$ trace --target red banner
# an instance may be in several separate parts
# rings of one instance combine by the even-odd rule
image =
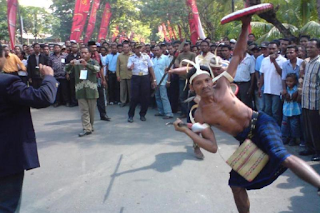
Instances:
[[[202,27],[196,3],[196,0],[186,0],[186,3],[187,5],[190,9],[189,18],[189,22],[191,38],[191,41],[194,45],[199,37],[203,39],[205,38],[204,32]]]
[[[76,0],[75,6],[75,10],[73,19],[73,23],[71,31],[70,40],[74,40],[79,41],[83,31],[90,8],[90,0]]]
[[[131,33],[129,40],[132,41],[134,37],[134,34],[136,33],[132,32]]]
[[[103,14],[98,37],[99,42],[101,39],[105,39],[108,33],[108,29],[110,21],[111,16],[112,16],[110,4],[108,3],[106,3],[104,12]]]
[[[176,40],[176,37],[174,32],[172,28],[169,19],[167,22],[168,26],[169,34],[171,40],[174,39]]]
[[[178,29],[179,35],[180,40],[182,41],[182,32],[181,27],[182,26],[178,25]]]
[[[113,34],[112,38],[112,42],[114,42],[116,40],[119,33],[119,26],[117,25]]]
[[[162,31],[164,35],[164,38],[166,42],[170,42],[170,40],[167,36],[167,31],[166,27],[164,23],[162,23]]]
[[[7,3],[7,9],[8,27],[9,34],[10,40],[11,48],[12,50],[15,46],[15,41],[16,23],[16,19],[18,3],[17,0],[8,0]]]
[[[84,43],[87,43],[91,38],[92,34],[94,30],[96,19],[97,11],[100,5],[100,0],[94,0],[92,4],[92,6],[89,20],[86,33],[84,41]]]

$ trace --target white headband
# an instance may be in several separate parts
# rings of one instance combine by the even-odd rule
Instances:
[[[200,63],[203,59],[201,57],[197,56],[195,59],[195,63],[192,61],[185,59],[181,61],[180,66],[180,67],[182,66],[182,62],[187,62],[187,71],[188,73],[189,64],[193,65],[196,70],[196,71],[191,77],[189,81],[192,85],[192,81],[198,76],[202,74],[205,74],[209,76],[211,75],[212,79],[214,77],[213,73],[209,65],[209,67],[208,67],[210,71],[210,73],[209,73],[206,71],[201,70],[200,67]]]

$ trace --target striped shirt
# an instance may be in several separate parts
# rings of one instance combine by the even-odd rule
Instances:
[[[320,56],[317,56],[317,57],[309,61],[306,66],[302,92],[302,101],[301,103],[303,108],[311,110],[319,110],[320,108]]]

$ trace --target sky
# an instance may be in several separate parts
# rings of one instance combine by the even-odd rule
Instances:
[[[43,7],[47,9],[49,8],[49,7],[52,3],[52,1],[50,0],[19,0],[19,4],[25,6],[34,6]]]

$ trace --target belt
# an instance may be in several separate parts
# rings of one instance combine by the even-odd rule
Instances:
[[[249,139],[251,139],[253,137],[255,132],[254,132],[256,127],[256,123],[259,115],[259,113],[255,111],[252,111],[252,117],[250,123],[250,131],[247,137]]]
[[[134,76],[147,76],[148,74],[149,73],[145,74],[142,72],[138,72],[140,73],[132,74]]]
[[[249,83],[251,82],[249,81],[245,82],[233,82],[238,85]]]

